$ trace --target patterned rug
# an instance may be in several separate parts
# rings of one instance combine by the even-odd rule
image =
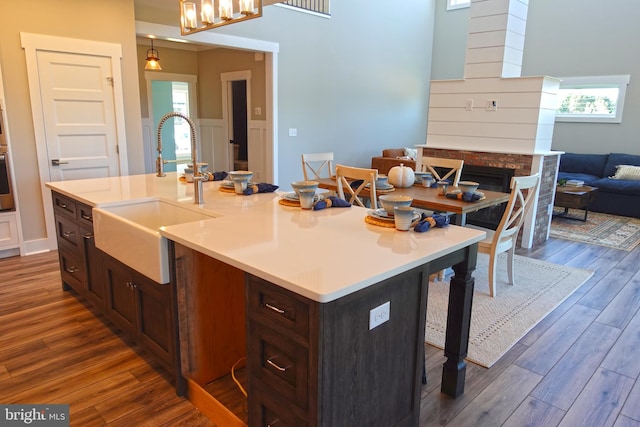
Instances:
[[[467,360],[488,368],[492,366],[496,361],[549,313],[592,276],[593,271],[563,266],[516,255],[514,270],[514,286],[508,285],[507,279],[505,254],[500,258],[498,264],[497,295],[492,299],[488,293],[488,255],[478,254],[477,268],[474,272],[475,284],[468,355]],[[449,277],[444,281],[433,282],[429,283],[425,342],[443,349],[445,336],[447,304],[449,291]]]
[[[633,250],[640,242],[640,219],[605,214],[593,212],[589,212],[587,221],[585,222],[559,217],[554,218],[551,222],[550,236],[556,238],[569,240],[629,251]],[[569,209],[569,215],[582,218],[585,212],[581,210]],[[562,212],[562,209],[555,212]]]

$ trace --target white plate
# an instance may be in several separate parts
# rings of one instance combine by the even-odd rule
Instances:
[[[387,221],[394,221],[394,217],[393,216],[388,214],[383,208],[381,208],[374,210],[370,210],[367,212],[369,216],[379,219]],[[420,218],[421,214],[418,212],[414,212],[414,214],[412,218],[412,222],[413,222]]]
[[[376,189],[379,190],[388,190],[396,188],[391,184],[390,184],[386,186],[377,186]],[[370,187],[370,184],[368,184],[364,187]]]
[[[288,200],[296,201],[300,200],[298,194],[294,192],[289,192],[291,193],[285,193],[280,197],[284,198]],[[318,200],[318,196],[323,196],[324,194],[329,193],[329,190],[325,189],[318,188],[316,191],[316,196],[314,200]]]
[[[289,192],[291,193],[286,193],[281,195],[281,198],[291,201],[299,202],[299,196],[294,192]],[[319,200],[324,199],[324,195],[322,194],[316,194],[314,197],[314,202]]]

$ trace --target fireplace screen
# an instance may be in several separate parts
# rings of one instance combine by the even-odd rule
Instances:
[[[510,182],[515,173],[514,169],[465,164],[462,171],[461,180],[475,181],[479,183],[479,191],[486,190],[510,193]],[[481,210],[480,211],[467,214],[467,223],[490,229],[495,230],[499,224],[506,208],[506,203]]]

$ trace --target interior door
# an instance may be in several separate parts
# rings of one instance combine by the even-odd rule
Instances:
[[[111,57],[48,51],[37,51],[38,74],[50,177],[50,181],[116,176],[120,174],[113,84]]]

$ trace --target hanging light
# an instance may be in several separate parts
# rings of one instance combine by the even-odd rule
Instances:
[[[151,48],[147,50],[147,54],[146,61],[145,70],[154,70],[158,71],[162,70],[161,65],[160,67],[159,60],[160,60],[158,50],[153,48],[153,38],[151,38]]]
[[[262,0],[229,0],[200,0],[200,11],[198,14],[198,6],[196,1],[183,0],[179,0],[180,4],[181,24],[181,34],[186,35],[219,27],[221,26],[256,18],[262,16]],[[240,6],[238,11],[234,11],[234,2]]]

